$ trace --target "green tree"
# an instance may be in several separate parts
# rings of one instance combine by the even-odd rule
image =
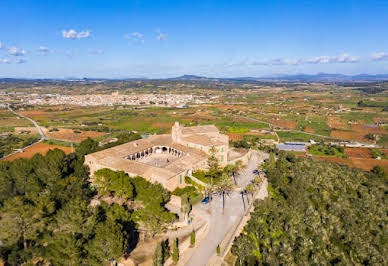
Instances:
[[[356,265],[360,264],[379,265],[385,264],[388,248],[385,242],[387,204],[386,199],[387,184],[384,178],[375,178],[373,173],[366,172],[337,164],[320,161],[309,158],[294,158],[287,153],[280,153],[273,168],[268,169],[266,175],[269,183],[268,188],[269,197],[255,205],[255,209],[241,234],[234,242],[231,252],[237,256],[237,265],[279,265],[284,264],[307,265],[324,263],[331,264]]]
[[[81,265],[82,259],[82,243],[74,236],[70,234],[57,232],[52,237],[48,238],[45,242],[45,248],[43,249],[44,253],[43,254],[46,261],[51,263],[54,265]]]
[[[217,153],[216,147],[212,146],[209,152],[210,154],[208,158],[207,163],[209,168],[209,172],[218,172],[220,167],[219,165],[219,161],[216,155]]]
[[[196,235],[195,237],[195,231],[193,230],[190,235],[190,247],[194,247],[195,245],[195,239]]]
[[[237,185],[236,177],[237,177],[240,171],[243,167],[243,164],[241,160],[239,160],[233,164],[227,164],[229,165],[225,166],[224,171],[233,178],[235,185]]]
[[[41,209],[29,203],[24,201],[22,197],[18,196],[5,201],[4,205],[1,209],[0,230],[0,238],[5,245],[15,245],[20,241],[23,245],[24,249],[28,248],[31,241],[37,240],[39,233],[44,231],[45,225],[47,221],[46,213],[45,209]],[[47,206],[47,211],[52,212],[52,206]]]
[[[100,264],[104,262],[110,262],[119,258],[123,254],[124,250],[124,238],[122,232],[122,226],[109,221],[104,222],[106,223],[99,223],[95,228],[94,233],[94,237],[86,244],[86,249],[90,258],[90,263],[95,263]]]
[[[125,200],[134,198],[134,189],[129,176],[125,172],[121,171],[114,171],[110,169],[104,168],[105,169],[100,169],[94,173],[95,179],[94,183],[98,186],[98,190],[100,194],[105,195],[114,195],[112,196]]]
[[[251,183],[247,185],[246,188],[246,192],[250,194],[252,198],[253,201],[253,196],[257,189],[257,187],[252,183]]]
[[[229,195],[229,193],[233,190],[234,186],[233,182],[230,177],[230,176],[225,173],[223,173],[220,178],[216,184],[216,193],[217,193],[222,196],[223,202],[223,212],[224,214],[225,202],[225,195]]]
[[[98,142],[88,137],[88,138],[82,141],[76,149],[76,153],[82,156],[98,151],[100,149],[98,145]]]
[[[221,253],[221,251],[220,246],[218,245],[217,244],[216,252],[219,257]]]
[[[371,172],[377,176],[377,177],[381,178],[386,177],[386,174],[384,170],[381,166],[376,166],[372,168]]]
[[[155,250],[152,258],[153,264],[153,266],[160,266],[164,265],[163,258],[162,247],[163,243],[162,242],[158,242],[155,248]]]
[[[177,264],[179,260],[179,252],[178,239],[175,239],[173,242],[173,248],[171,256],[172,256],[172,261],[173,259],[174,264]]]

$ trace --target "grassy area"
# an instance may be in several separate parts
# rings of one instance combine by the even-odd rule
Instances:
[[[283,131],[277,131],[277,133],[281,141],[302,141],[306,142],[310,140],[319,141],[323,140],[323,138],[307,134],[301,132]]]
[[[374,122],[373,118],[378,116],[376,114],[360,112],[350,112],[340,115],[341,119],[346,121],[347,122],[352,120],[353,121],[361,121],[361,120],[368,124],[374,124]]]
[[[52,139],[44,141],[44,143],[51,144],[51,145],[55,145],[67,147],[71,147],[73,145],[74,148],[77,144],[73,144],[75,143],[59,140]]]
[[[222,121],[217,121],[216,120],[215,125],[221,129],[222,131],[232,133],[245,133],[249,131],[251,129],[260,129],[269,128],[269,125],[265,123],[257,122],[250,122]]]
[[[187,201],[192,205],[194,205],[198,203],[202,200],[203,196],[202,193],[197,190],[196,187],[192,186],[187,186],[183,188],[177,188],[172,192],[172,196],[173,195],[181,197],[181,200],[182,202]]]
[[[4,127],[0,127],[0,133],[14,132],[15,130],[15,128],[14,127],[10,127],[6,126]]]
[[[305,131],[307,127],[308,127],[314,130],[314,133],[322,135],[329,136],[331,131],[331,130],[327,123],[327,118],[324,116],[314,115],[310,115],[303,119],[298,119],[298,123],[297,128],[303,131]]]
[[[388,134],[383,134],[382,136],[381,134],[379,141],[378,139],[377,144],[382,146],[384,147],[388,147]]]
[[[333,156],[343,158],[347,158],[347,156],[344,152],[344,148],[342,147],[337,146],[321,145],[311,145],[310,147],[309,145],[308,152],[311,154],[321,156]]]
[[[376,158],[380,157],[382,159],[388,159],[388,155],[381,151],[382,150],[375,149],[371,149],[370,151],[372,158]]]

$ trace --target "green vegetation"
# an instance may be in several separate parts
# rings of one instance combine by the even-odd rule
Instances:
[[[0,127],[0,133],[6,133],[10,132],[11,133],[15,131],[15,128],[13,127],[6,126],[4,127]]]
[[[38,141],[39,137],[35,135],[31,136],[32,135],[22,135],[8,134],[4,136],[0,136],[0,158],[1,158],[13,152],[17,149],[23,148],[32,144]]]
[[[286,131],[277,131],[277,133],[281,141],[302,141],[306,142],[310,140],[313,140],[317,142],[324,140],[324,138],[317,137],[312,135],[300,132]]]
[[[201,193],[193,186],[187,186],[183,188],[177,188],[172,192],[172,196],[173,195],[181,197],[182,202],[187,201],[191,204],[189,205],[194,205],[201,201],[203,197]]]
[[[195,245],[195,240],[196,234],[195,236],[195,231],[193,230],[190,235],[190,246],[192,249]]]
[[[377,144],[382,146],[384,147],[388,147],[388,134],[383,134],[379,137],[381,138],[377,141]]]
[[[318,145],[312,145],[308,147],[308,152],[311,154],[321,156],[332,156],[344,158],[347,158],[347,156],[344,152],[344,148],[340,146],[336,146],[320,144],[316,144]]]
[[[19,159],[12,162],[0,162],[0,237],[2,244],[0,248],[0,256],[8,265],[18,265],[31,263],[61,265],[100,265],[117,259],[124,254],[128,254],[137,242],[135,225],[128,210],[117,204],[110,205],[103,203],[96,207],[92,207],[88,204],[95,193],[88,183],[88,169],[83,166],[83,158],[76,154],[65,155],[62,151],[56,149],[48,152],[46,156],[38,154],[34,156],[29,160]]]
[[[167,260],[170,256],[169,248],[168,243],[169,245],[168,240],[163,241],[159,242],[158,242],[155,248],[155,250],[152,258],[153,266],[163,266]]]
[[[237,258],[236,265],[279,265],[284,264],[307,265],[317,264],[362,265],[385,265],[388,248],[386,241],[388,204],[386,195],[387,187],[387,176],[380,167],[372,172],[366,172],[332,163],[318,161],[308,158],[302,158],[298,159],[288,154],[280,153],[276,162],[272,165],[265,165],[269,186],[269,198],[257,203],[249,221],[242,233],[235,241],[232,248],[232,252]]]
[[[328,136],[330,135],[331,130],[327,123],[327,119],[326,116],[312,115],[310,115],[305,117],[301,116],[298,116],[298,122],[297,126],[299,130],[304,131],[305,131],[307,127],[309,127],[313,129],[316,134],[318,134]]]
[[[371,149],[370,151],[372,158],[374,158],[375,159],[379,157],[379,158],[384,159],[388,159],[388,155],[386,154],[382,151],[378,149]]]
[[[265,123],[257,122],[245,122],[227,121],[230,119],[224,118],[223,119],[227,120],[225,121],[217,121],[216,120],[215,125],[221,129],[222,131],[232,133],[243,133],[247,132],[252,129],[258,129],[269,128],[269,125]]]
[[[177,264],[179,260],[179,252],[178,239],[175,239],[173,242],[173,244],[171,256],[174,263],[175,264]]]
[[[115,171],[108,169],[104,168],[99,170],[94,173],[95,179],[94,184],[96,184],[98,189],[99,194],[106,196],[110,196],[115,197],[126,200],[133,199],[134,195],[134,188],[131,182],[129,176],[125,172],[121,171]]]
[[[185,176],[185,183],[193,186],[197,188],[198,190],[203,191],[205,190],[205,187],[200,184],[199,184],[193,180],[193,179],[188,176]]]
[[[134,221],[140,224],[146,235],[150,233],[152,237],[164,230],[166,226],[176,220],[175,214],[169,212],[164,206],[170,199],[170,194],[161,184],[153,184],[141,177],[130,178],[127,174],[122,171],[113,171],[109,169],[101,169],[95,172],[96,179],[95,182],[97,186],[99,193],[104,196],[110,196],[119,198],[125,200],[133,199],[141,204],[144,207],[134,210],[132,216]]]
[[[71,147],[72,145],[77,146],[71,142],[59,140],[49,139],[50,140],[46,140],[43,142],[51,145],[55,145],[67,147]]]
[[[358,102],[358,106],[363,107],[388,107],[388,103],[387,102],[383,102],[369,101],[363,100]]]

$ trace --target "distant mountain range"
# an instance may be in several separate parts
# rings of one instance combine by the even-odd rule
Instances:
[[[189,75],[185,75],[178,77],[174,78],[170,78],[170,80],[189,80],[204,81],[208,80],[231,81],[257,81],[266,82],[264,81],[273,82],[311,82],[367,82],[384,81],[388,81],[388,74],[383,74],[371,75],[367,74],[349,75],[337,74],[319,73],[317,74],[307,74],[285,75],[278,75],[267,77],[246,77],[224,78],[211,78],[203,76]]]
[[[223,78],[217,78],[193,75],[185,75],[177,77],[161,79],[143,78],[127,78],[115,79],[93,78],[76,78],[54,79],[34,79],[12,78],[0,78],[0,83],[8,83],[33,82],[85,82],[98,82],[121,81],[130,81],[153,80],[189,81],[193,81],[204,82],[208,81],[219,82],[286,82],[290,83],[307,82],[328,82],[332,83],[351,82],[369,82],[388,81],[388,74],[383,74],[371,75],[367,74],[349,75],[337,74],[320,73],[316,74],[307,74],[285,75],[278,75],[263,77],[245,77]]]

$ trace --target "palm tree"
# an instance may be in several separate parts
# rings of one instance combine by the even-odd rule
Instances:
[[[239,160],[234,164],[230,164],[225,167],[224,170],[227,173],[231,176],[232,176],[234,181],[235,185],[237,185],[236,178],[237,177],[240,170],[244,167],[241,160]]]
[[[222,195],[223,203],[223,212],[224,214],[225,200],[225,195],[229,195],[233,188],[234,187],[233,182],[228,174],[224,172],[221,176],[219,180],[216,184],[216,192],[220,195]]]
[[[253,201],[253,195],[255,192],[257,188],[253,183],[251,183],[247,185],[246,188],[246,192],[250,194],[251,194],[252,199]]]

